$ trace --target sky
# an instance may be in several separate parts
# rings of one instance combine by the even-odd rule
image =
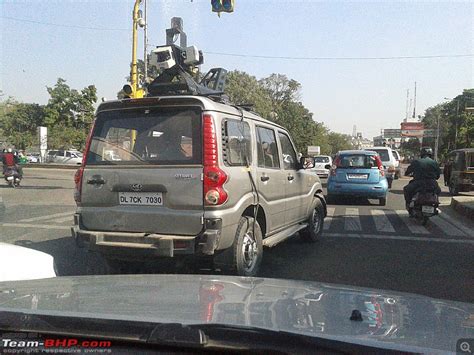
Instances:
[[[336,132],[351,134],[354,126],[368,138],[378,135],[383,128],[399,128],[406,114],[407,88],[412,98],[414,82],[417,82],[417,116],[427,108],[459,94],[466,88],[473,88],[474,56],[466,57],[369,60],[360,58],[376,57],[474,55],[474,2],[383,1],[349,2],[345,1],[235,0],[235,13],[218,15],[211,12],[210,0],[148,0],[149,50],[155,46],[165,44],[165,30],[174,16],[182,17],[189,45],[195,45],[204,52],[203,72],[214,67],[245,71],[259,79],[278,72],[301,83],[301,101],[314,114],[313,118]],[[1,0],[0,11],[1,76],[0,86],[5,98],[11,96],[22,102],[48,103],[46,87],[53,86],[59,77],[64,78],[72,88],[79,89],[92,84],[96,85],[99,98],[113,99],[126,82],[131,58],[131,16],[134,0],[34,0]],[[143,33],[139,31],[139,58],[143,58]],[[256,58],[251,56],[292,57],[300,59]],[[215,53],[239,54],[244,56],[229,56]]]

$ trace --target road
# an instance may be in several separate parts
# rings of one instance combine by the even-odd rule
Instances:
[[[377,201],[359,200],[342,201],[328,206],[329,217],[325,221],[323,237],[317,244],[306,244],[295,237],[271,249],[266,249],[260,276],[269,277],[299,279],[417,293],[438,298],[474,302],[474,267],[472,261],[474,250],[474,222],[464,220],[449,208],[450,199],[445,190],[441,197],[441,215],[431,219],[426,229],[407,217],[404,207],[402,188],[409,180],[395,180],[388,198],[387,206],[379,207]],[[0,195],[6,208],[4,218],[0,223],[0,241],[26,246],[49,253],[55,257],[60,275],[80,275],[89,273],[92,267],[101,263],[100,258],[75,247],[69,231],[75,206],[73,199],[73,170],[33,169],[26,169],[22,188],[12,189],[0,183]]]

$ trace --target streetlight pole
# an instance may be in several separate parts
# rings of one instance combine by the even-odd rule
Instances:
[[[147,31],[148,27],[147,16],[147,0],[144,0],[144,19],[145,23],[144,28],[144,85],[146,84],[146,80],[148,76],[148,66],[147,53],[148,45],[147,47],[148,42]]]
[[[142,0],[136,0],[134,5],[133,12],[133,16],[132,39],[132,59],[130,77],[130,84],[132,88],[132,95],[135,96],[137,92],[138,86],[138,82],[137,59],[137,53],[138,31],[139,7]]]
[[[435,152],[434,157],[435,155],[435,160],[438,161],[439,142],[440,126],[440,116],[438,112],[437,117],[437,133],[436,137]]]

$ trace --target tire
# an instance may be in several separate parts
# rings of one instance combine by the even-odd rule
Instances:
[[[232,262],[229,269],[231,273],[241,276],[256,276],[259,270],[263,257],[263,246],[261,229],[259,223],[252,217],[242,216],[239,221],[233,245]]]
[[[459,189],[457,189],[455,184],[453,180],[451,180],[449,184],[449,193],[453,196],[457,196],[459,193]]]
[[[430,219],[426,216],[422,216],[421,223],[422,226],[426,226],[428,222],[428,219]]]
[[[323,230],[324,218],[324,213],[323,206],[320,200],[317,198],[315,207],[312,211],[310,216],[308,220],[308,227],[300,231],[300,235],[303,240],[307,242],[315,242],[319,240]]]
[[[386,206],[387,198],[385,197],[381,198],[379,198],[379,205],[382,206]]]

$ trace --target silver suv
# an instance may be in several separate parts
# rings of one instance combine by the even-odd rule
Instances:
[[[99,106],[96,119],[86,146],[86,158],[75,176],[75,198],[77,206],[72,233],[78,245],[97,251],[105,257],[112,272],[122,271],[128,261],[144,261],[159,257],[177,257],[191,255],[207,258],[223,270],[245,276],[256,275],[262,260],[263,247],[272,247],[298,232],[304,240],[314,242],[321,236],[326,210],[326,204],[319,178],[307,170],[315,165],[308,157],[299,159],[289,133],[282,127],[238,107],[224,104],[202,96],[169,96],[106,102]]]

